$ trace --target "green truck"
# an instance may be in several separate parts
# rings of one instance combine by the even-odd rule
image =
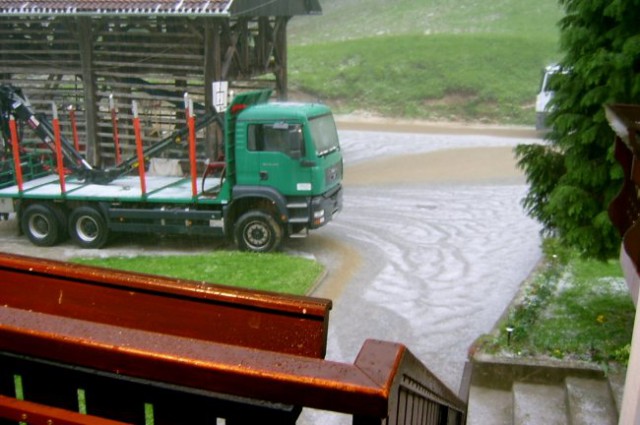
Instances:
[[[194,117],[194,124],[174,132],[156,145],[138,152],[137,156],[109,168],[101,169],[91,166],[71,143],[56,131],[56,117],[50,122],[34,112],[20,89],[4,85],[0,89],[0,128],[5,149],[0,168],[0,213],[16,215],[21,231],[37,246],[52,246],[70,237],[81,248],[101,248],[106,244],[111,233],[159,233],[224,236],[234,241],[240,251],[267,252],[277,249],[286,237],[304,237],[311,230],[326,225],[342,208],[342,188],[343,160],[334,119],[329,108],[320,104],[305,104],[270,101],[271,90],[253,91],[236,95],[223,113],[214,112]],[[209,125],[220,125],[224,135],[224,156],[197,166],[192,156],[182,175],[154,175],[150,169],[151,158],[168,146],[179,144]],[[15,122],[26,123],[41,141],[39,149],[25,149],[16,135]]]

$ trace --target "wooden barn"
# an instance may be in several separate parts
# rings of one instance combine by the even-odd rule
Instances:
[[[65,123],[64,111],[74,109],[83,152],[90,163],[101,166],[110,165],[114,159],[113,129],[110,102],[115,106],[123,154],[133,151],[133,131],[131,123],[131,104],[136,100],[143,125],[145,143],[151,144],[173,129],[184,124],[184,92],[188,93],[200,108],[211,108],[213,81],[228,81],[232,89],[240,90],[255,87],[271,87],[282,100],[287,97],[287,23],[293,16],[322,13],[318,0],[0,0],[0,84],[11,84],[22,89],[37,110],[51,116],[52,102],[60,109],[60,121]],[[217,134],[207,134],[206,154],[212,155],[219,138]],[[65,124],[62,132],[70,136],[70,126]]]

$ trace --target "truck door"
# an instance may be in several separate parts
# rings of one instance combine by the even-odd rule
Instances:
[[[305,148],[302,124],[276,123],[254,124],[249,125],[247,142],[248,154],[254,158],[251,162],[255,165],[254,171],[253,184],[277,188],[282,194],[289,195],[311,193],[311,168],[304,162]]]

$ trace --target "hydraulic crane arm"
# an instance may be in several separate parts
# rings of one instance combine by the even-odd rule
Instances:
[[[9,125],[11,115],[18,121],[25,122],[45,144],[48,148],[55,152],[54,133],[51,123],[43,116],[37,116],[28,99],[22,92],[22,90],[10,85],[0,85],[0,129],[5,140],[10,140]],[[62,134],[61,136],[61,145],[65,166],[74,172],[85,175],[94,169]]]

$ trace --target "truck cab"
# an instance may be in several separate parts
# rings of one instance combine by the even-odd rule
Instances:
[[[308,230],[318,228],[329,222],[342,207],[342,189],[343,161],[336,126],[330,110],[326,105],[276,102],[258,102],[242,108],[240,99],[229,107],[227,114],[227,127],[233,134],[227,134],[226,141],[227,162],[235,164],[231,175],[227,177],[227,182],[232,185],[230,206],[226,213],[226,221],[239,223],[234,231],[235,241],[241,249],[260,250],[258,244],[264,243],[266,248],[269,234],[280,233],[284,236],[304,236]],[[242,221],[237,216],[239,211],[260,209],[258,216],[270,216],[269,220],[258,220],[262,223],[254,222],[252,233],[242,230]]]
[[[336,127],[331,113],[325,106],[312,104],[300,105],[285,103],[271,103],[257,106],[242,112],[238,118],[236,130],[236,156],[238,160],[238,173],[237,184],[242,185],[266,187],[277,187],[284,196],[312,196],[324,193],[340,183],[342,171],[342,160]]]

